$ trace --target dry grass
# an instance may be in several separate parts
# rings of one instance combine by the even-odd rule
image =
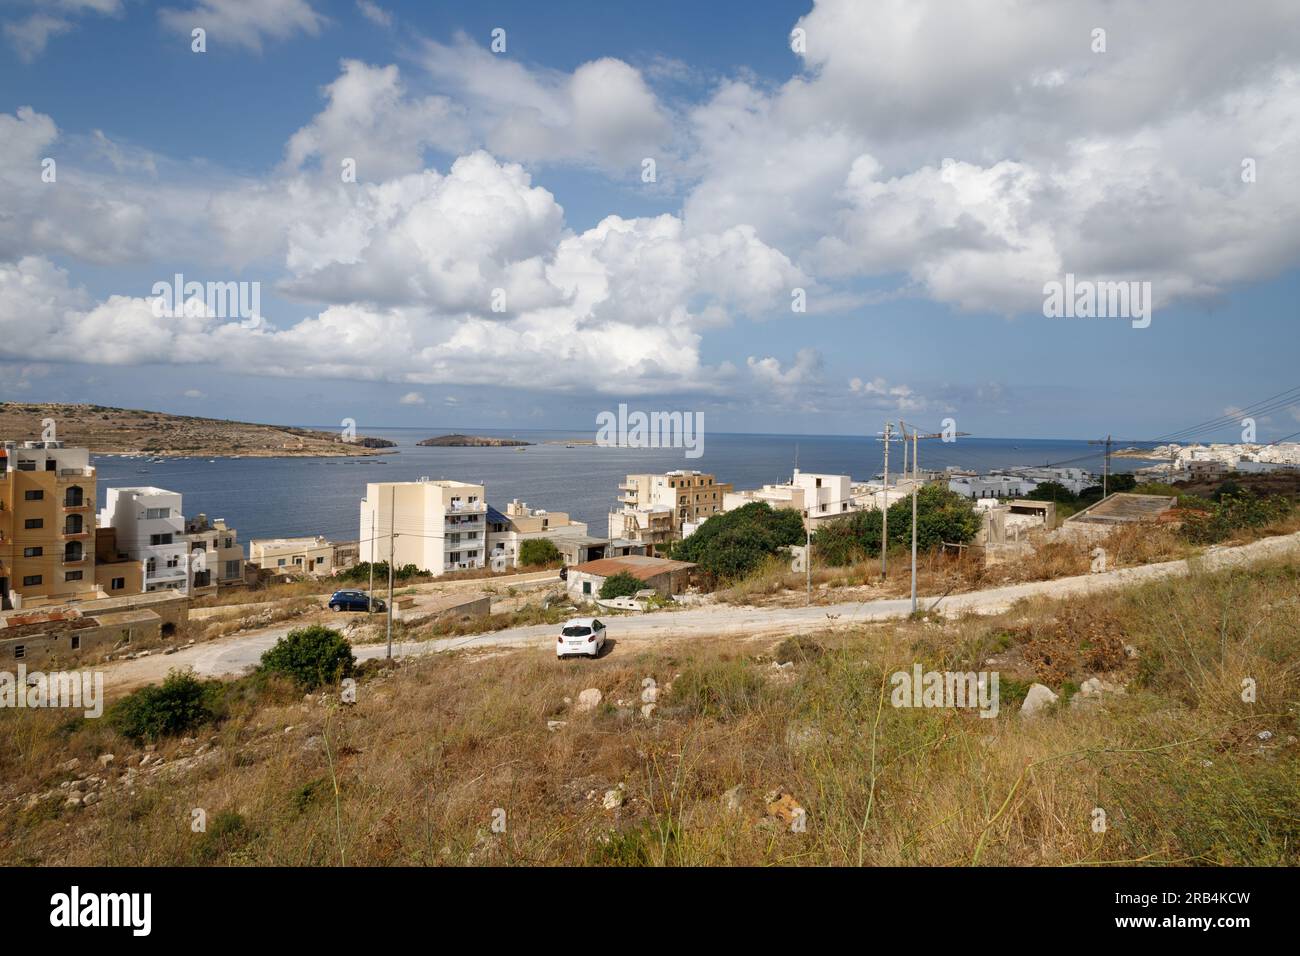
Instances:
[[[1300,631],[1300,570],[1282,562],[1161,582],[1093,599],[1027,603],[1000,617],[891,624],[819,634],[787,670],[772,667],[775,641],[712,641],[617,647],[599,660],[558,662],[542,651],[441,655],[362,677],[355,706],[340,707],[331,693],[305,702],[293,691],[233,684],[229,719],[202,734],[222,747],[213,762],[116,790],[91,809],[62,810],[60,797],[23,811],[21,795],[58,784],[58,761],[112,751],[120,765],[134,749],[102,725],[47,712],[0,713],[0,847],[13,863],[122,864],[753,864],[1086,864],[1125,861],[1268,865],[1300,863],[1297,635]],[[891,707],[889,675],[915,663],[937,670],[1000,670],[1003,712],[989,720],[969,711]],[[1048,678],[1063,693],[1098,671],[1129,690],[1087,709],[1063,706],[1032,720],[1018,717],[1016,702],[1030,680]],[[805,833],[768,814],[763,795],[783,787],[807,812]],[[652,719],[639,716],[645,677],[655,678],[662,694]],[[586,714],[565,703],[589,686],[603,691],[603,704]],[[172,741],[159,749],[171,763],[195,749]],[[602,810],[602,796],[623,785],[622,808]],[[192,809],[207,810],[208,832],[191,832]],[[1257,681],[1257,703],[1241,701],[1242,677]],[[739,786],[739,810],[729,811],[723,794]],[[1106,812],[1106,832],[1092,830],[1095,807]],[[505,811],[505,833],[491,830],[497,808]],[[1117,642],[1135,646],[1137,659],[1116,652]]]

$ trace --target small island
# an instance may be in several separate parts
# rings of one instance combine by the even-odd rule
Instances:
[[[529,446],[531,442],[514,439],[495,438],[460,434],[451,434],[426,439],[415,443],[419,446],[450,447],[496,447]]]

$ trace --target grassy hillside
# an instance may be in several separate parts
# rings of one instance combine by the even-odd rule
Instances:
[[[338,432],[258,424],[95,405],[0,402],[0,439],[20,441],[40,439],[46,419],[53,419],[56,438],[72,446],[85,447],[96,453],[143,453],[164,456],[216,455],[251,457],[368,455],[395,444],[386,440],[358,436],[356,442],[343,442]]]
[[[0,853],[12,863],[45,864],[941,864],[1300,864],[1299,567],[1277,561],[1230,572],[1193,575],[1099,598],[1029,604],[1000,617],[920,621],[847,629],[790,642],[719,640],[614,649],[599,661],[557,662],[544,650],[449,654],[361,675],[355,705],[341,705],[336,691],[307,697],[290,687],[245,680],[225,687],[222,721],[145,753],[100,722],[50,712],[0,711]],[[998,670],[1002,710],[991,720],[972,711],[892,707],[890,674],[918,663],[935,670]],[[1037,717],[1021,717],[1018,703],[1035,680],[1050,686],[1062,700]],[[649,719],[641,715],[644,678],[656,680],[659,699]],[[1082,697],[1084,681],[1099,676],[1124,692]],[[590,687],[603,692],[600,705],[580,713],[578,695]],[[66,805],[71,791],[99,794],[90,806]],[[1255,702],[1241,700],[1244,678],[1255,682]],[[206,811],[206,831],[190,827],[196,808]]]

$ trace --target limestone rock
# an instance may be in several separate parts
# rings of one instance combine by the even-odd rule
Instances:
[[[584,712],[591,711],[599,705],[603,697],[602,692],[596,688],[590,688],[583,690],[579,695],[574,709],[578,712]]]
[[[1022,716],[1034,716],[1058,701],[1060,697],[1044,685],[1035,682],[1030,688],[1022,704],[1020,712]]]

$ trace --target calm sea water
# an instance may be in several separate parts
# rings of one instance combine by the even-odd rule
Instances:
[[[803,471],[851,475],[857,480],[869,480],[882,470],[882,442],[872,437],[707,434],[702,457],[687,460],[682,449],[628,449],[579,445],[566,449],[563,439],[581,437],[570,431],[514,430],[475,430],[475,434],[533,441],[522,453],[512,448],[457,448],[417,447],[417,441],[446,432],[425,428],[367,428],[364,433],[398,442],[395,454],[360,459],[322,458],[184,459],[153,463],[146,460],[97,456],[99,507],[104,505],[108,488],[148,484],[181,493],[187,517],[203,511],[213,518],[225,518],[242,539],[321,534],[340,541],[359,537],[359,504],[368,482],[412,480],[425,476],[484,483],[489,503],[501,510],[513,498],[587,522],[592,534],[605,535],[608,511],[615,506],[619,483],[628,473],[655,473],[681,467],[709,472],[741,489],[788,480],[796,460]],[[1102,450],[1083,441],[963,438],[947,445],[937,440],[920,443],[922,468],[956,466],[978,470],[1059,463],[1101,471]],[[896,473],[902,452],[896,443],[891,448],[891,471]],[[1134,461],[1115,460],[1116,470],[1130,470]]]

